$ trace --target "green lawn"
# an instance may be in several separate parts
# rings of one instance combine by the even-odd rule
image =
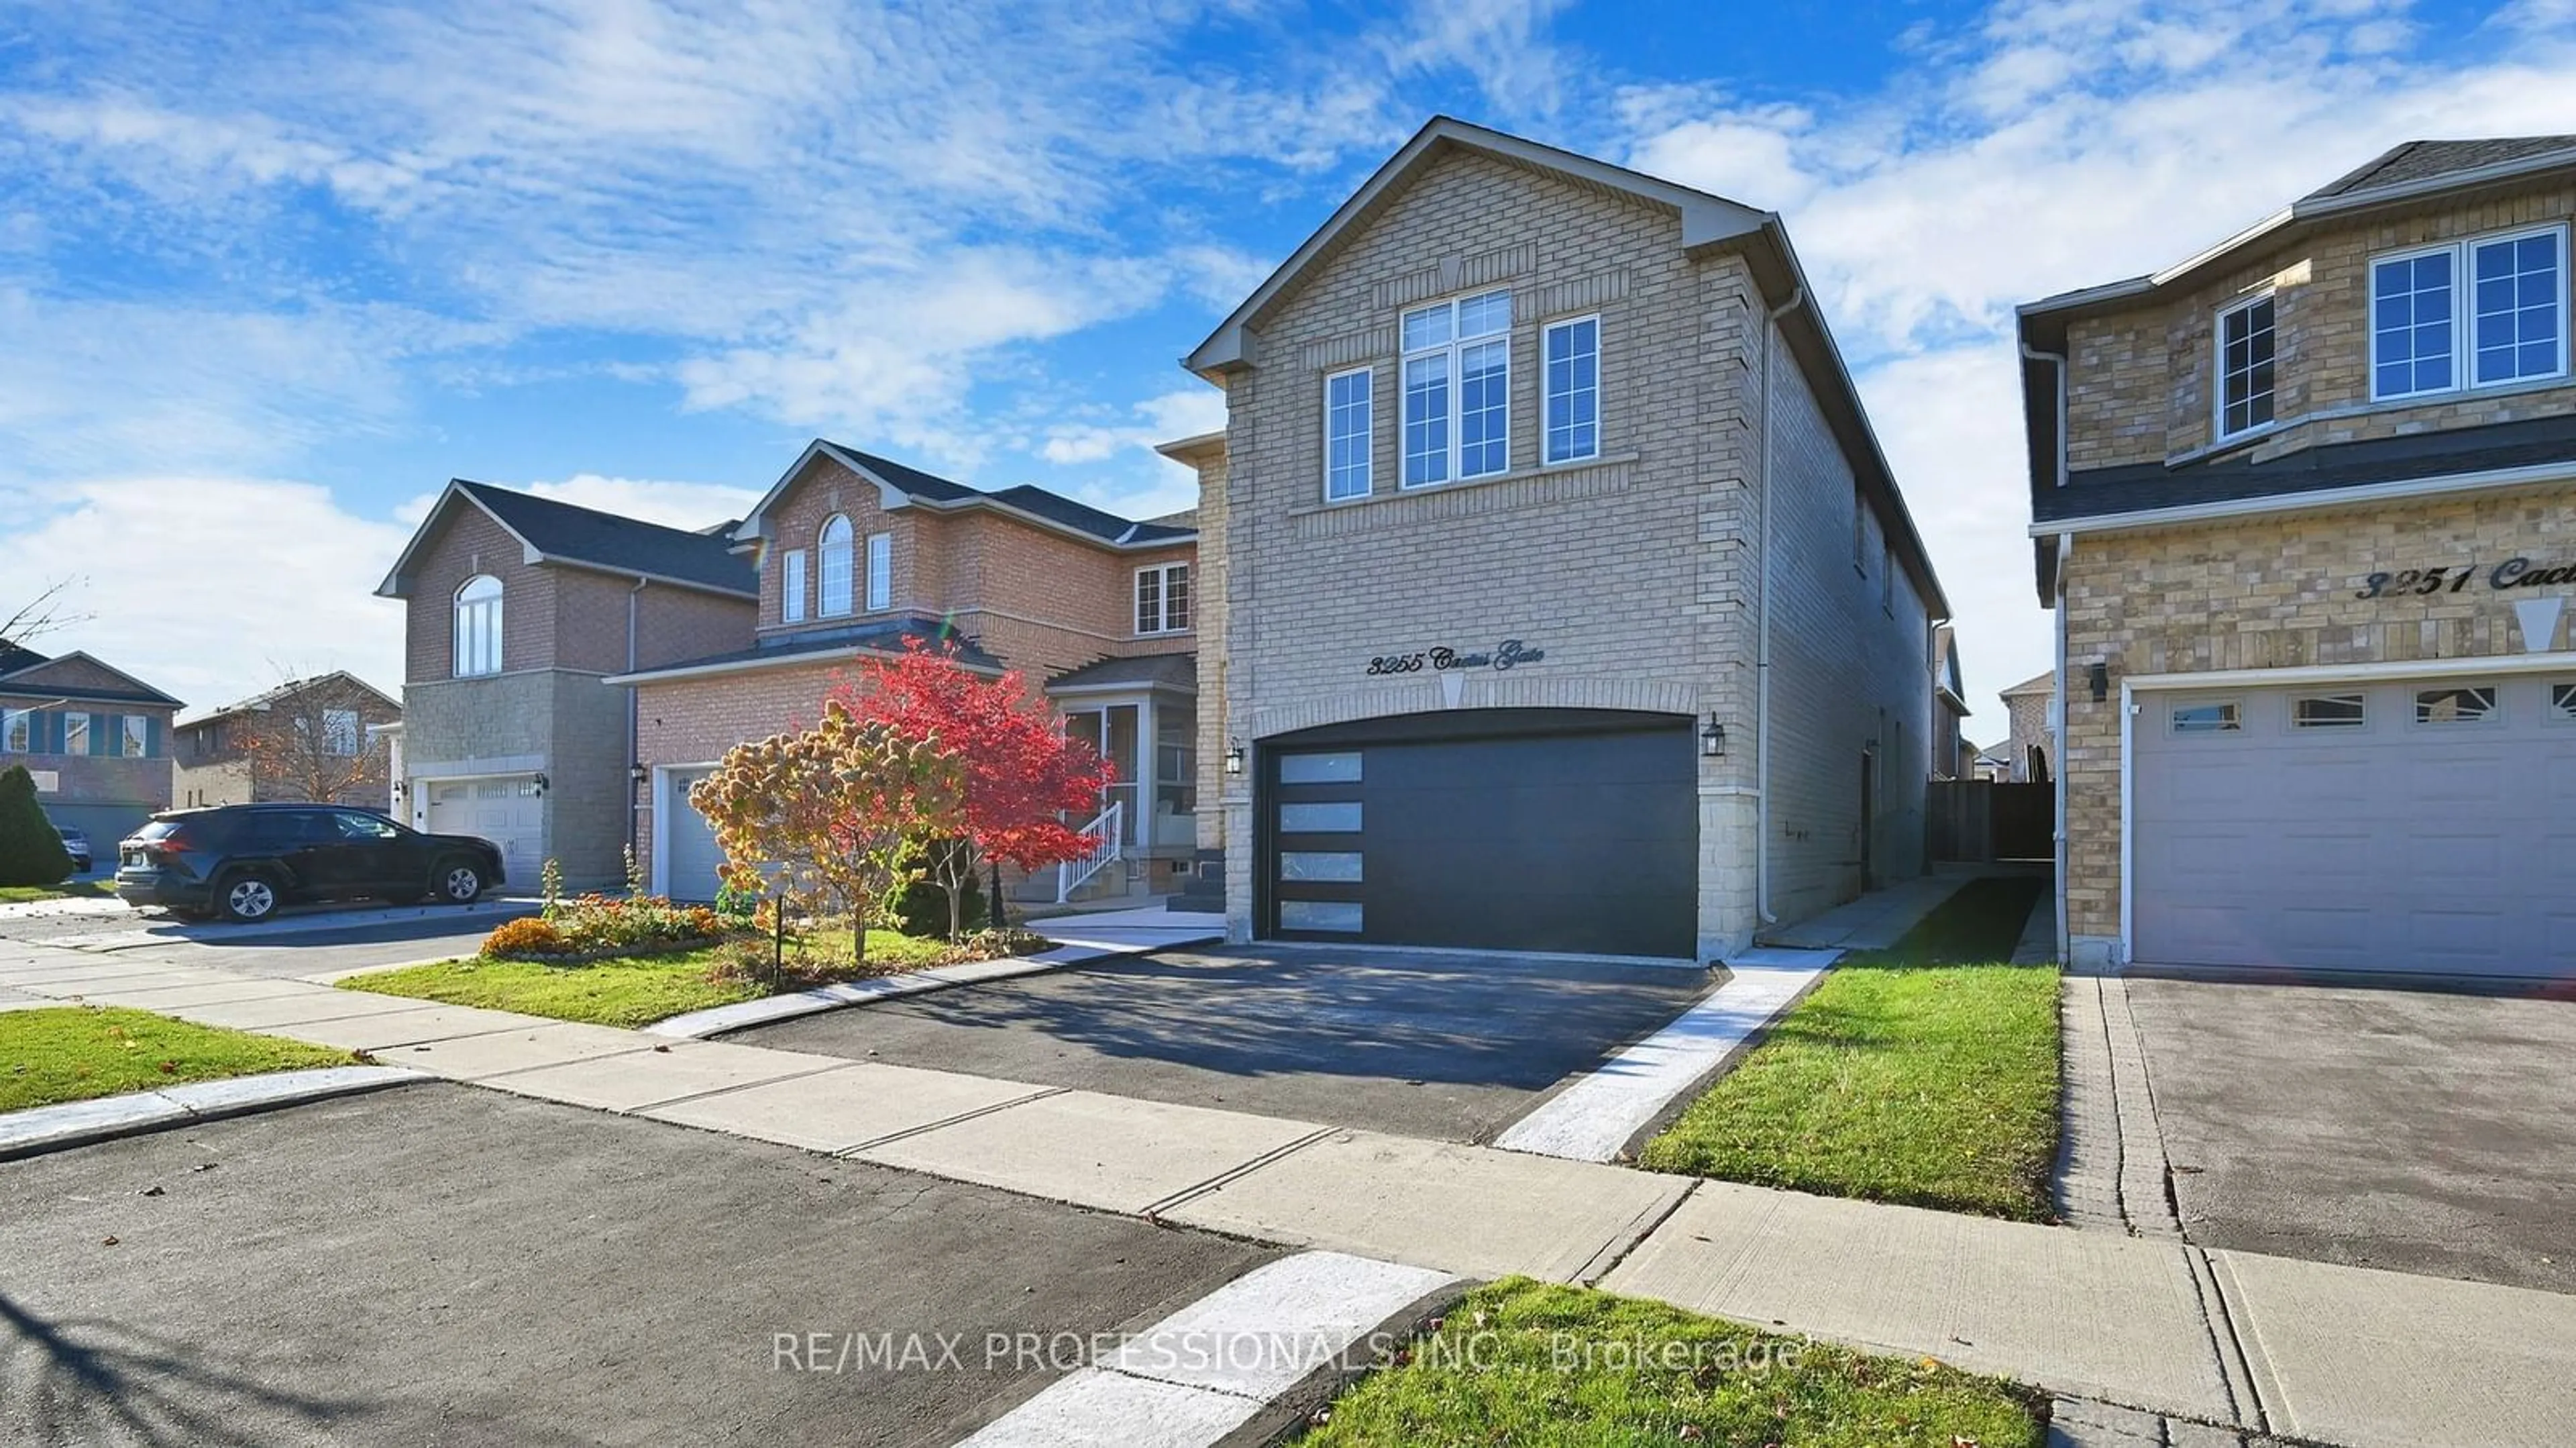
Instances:
[[[0,1011],[0,1112],[126,1093],[165,1085],[293,1069],[350,1065],[356,1060],[349,1052],[184,1022],[133,1009],[68,1006]]]
[[[2050,1216],[2048,1184],[2058,1141],[2059,1064],[2057,968],[2004,965],[2046,882],[2035,878],[1973,881],[1889,951],[1848,956],[1739,1063],[1643,1150],[1640,1163],[1650,1169],[2033,1221]]]
[[[1822,1448],[2039,1448],[2045,1433],[2026,1392],[1917,1359],[1884,1358],[1748,1329],[1653,1303],[1524,1279],[1510,1279],[1478,1289],[1447,1314],[1438,1332],[1415,1344],[1408,1362],[1369,1375],[1331,1405],[1327,1421],[1296,1440],[1304,1448],[1661,1448],[1694,1441],[1721,1448],[1785,1445]]]
[[[608,958],[572,965],[460,959],[347,978],[337,983],[343,988],[635,1029],[671,1016],[769,995],[767,983],[716,977],[711,969],[728,947],[712,947],[684,952]],[[887,931],[870,931],[867,952],[870,966],[915,968],[935,963],[947,945]],[[846,962],[847,936],[817,939],[802,956],[790,945],[789,971],[827,974],[830,961]]]
[[[0,886],[0,904],[23,903],[60,898],[107,898],[112,893],[104,883],[96,881],[69,881],[56,885],[34,886]]]

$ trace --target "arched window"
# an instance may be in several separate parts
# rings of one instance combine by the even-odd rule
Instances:
[[[819,613],[824,616],[849,615],[853,610],[853,529],[846,516],[836,514],[824,523],[819,537]]]
[[[459,588],[455,596],[454,676],[463,677],[499,673],[502,667],[503,587],[497,578],[487,575],[476,575]]]

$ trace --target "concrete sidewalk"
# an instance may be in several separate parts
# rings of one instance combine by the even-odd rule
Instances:
[[[2576,1297],[2235,1253],[2203,1253],[2184,1244],[1816,1197],[1251,1115],[764,1048],[657,1038],[530,1017],[139,963],[132,971],[0,970],[0,987],[156,1009],[175,1016],[377,1052],[382,1060],[513,1093],[779,1143],[1123,1214],[1481,1278],[1513,1273],[1586,1283],[1770,1327],[1919,1356],[2188,1420],[2357,1445],[2562,1445],[2576,1439]]]
[[[1881,950],[1893,947],[1906,933],[1973,880],[1987,877],[1988,872],[1963,869],[1924,875],[1873,892],[1798,923],[1760,932],[1757,938],[1761,945],[1810,949]]]

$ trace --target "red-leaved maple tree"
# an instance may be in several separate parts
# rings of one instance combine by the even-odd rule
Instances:
[[[1114,771],[1090,746],[1067,736],[1054,714],[1016,672],[993,676],[963,666],[952,643],[930,644],[915,638],[898,659],[872,662],[830,695],[859,718],[880,723],[909,738],[934,739],[963,769],[965,830],[955,837],[928,842],[928,870],[949,897],[952,938],[961,931],[963,894],[984,861],[1033,871],[1084,856],[1095,842],[1063,817],[1095,815]],[[992,904],[998,921],[1002,912],[997,880]]]

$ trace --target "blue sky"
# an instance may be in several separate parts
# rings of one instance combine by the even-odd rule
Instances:
[[[460,474],[698,525],[730,514],[821,433],[991,486],[1033,481],[1136,513],[1187,506],[1189,483],[1148,445],[1218,425],[1218,397],[1174,362],[1431,112],[1451,112],[1784,212],[1958,609],[1980,740],[2001,728],[1992,692],[2046,666],[2046,624],[2029,591],[2008,316],[2014,302],[2143,271],[2192,252],[2408,136],[2576,131],[2576,0],[2449,5],[2317,0],[1585,5],[1499,0],[1371,6],[1226,0],[971,0],[898,8],[804,0],[502,0],[435,7],[0,2],[0,604],[68,575],[90,620],[60,635],[204,705],[260,689],[282,669],[348,668],[399,681],[399,607],[367,596],[438,484]]]

